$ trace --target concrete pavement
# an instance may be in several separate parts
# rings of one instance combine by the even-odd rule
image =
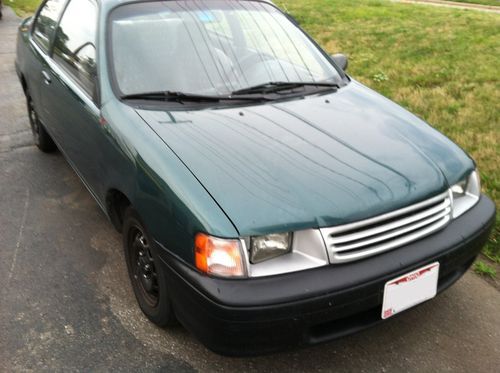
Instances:
[[[119,237],[60,153],[48,155],[41,153],[32,144],[22,91],[14,71],[16,27],[19,21],[10,10],[6,9],[5,19],[0,22],[0,285],[0,371],[176,371],[256,371],[417,372],[494,372],[500,365],[500,295],[498,291],[473,273],[469,273],[453,287],[437,298],[388,322],[358,334],[321,346],[251,359],[224,358],[208,351],[181,327],[170,330],[159,329],[146,320],[136,304],[127,275]]]

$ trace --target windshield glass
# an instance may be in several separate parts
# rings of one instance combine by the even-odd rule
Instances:
[[[126,95],[148,92],[169,91],[222,96],[246,88],[270,82],[339,82],[341,78],[335,68],[314,44],[285,15],[269,4],[257,1],[213,0],[182,1],[173,1],[138,3],[122,6],[113,11],[111,17],[111,57],[116,83],[121,94]]]

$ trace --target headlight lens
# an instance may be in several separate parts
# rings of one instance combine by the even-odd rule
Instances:
[[[198,233],[195,238],[195,264],[198,269],[203,272],[212,275],[224,277],[243,277],[246,273],[242,255],[241,245],[239,240],[233,239],[224,239],[218,238],[201,233]]]
[[[452,193],[453,201],[453,218],[457,218],[468,210],[476,204],[480,197],[481,188],[479,175],[477,171],[473,171],[467,178],[460,182],[454,185],[450,188]]]
[[[250,242],[250,262],[254,264],[280,256],[290,252],[292,247],[292,233],[284,233],[282,234],[270,234],[268,235],[251,237]]]

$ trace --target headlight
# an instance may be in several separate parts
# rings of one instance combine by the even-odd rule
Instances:
[[[292,233],[285,233],[283,234],[270,234],[268,235],[251,237],[250,242],[250,262],[254,264],[280,256],[290,252],[292,245]]]
[[[457,218],[468,210],[476,204],[480,197],[480,193],[481,189],[479,176],[477,171],[473,171],[467,178],[451,187],[452,196],[453,200],[453,218]]]

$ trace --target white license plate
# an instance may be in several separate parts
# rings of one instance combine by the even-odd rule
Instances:
[[[439,262],[436,262],[406,274],[390,281],[385,284],[382,312],[382,319],[386,319],[396,314],[423,302],[436,296],[438,280],[439,272]]]

